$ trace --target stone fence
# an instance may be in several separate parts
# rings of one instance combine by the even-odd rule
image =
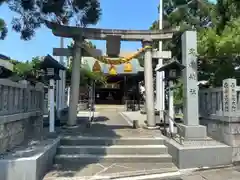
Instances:
[[[222,87],[216,88],[212,88],[204,89],[199,91],[199,111],[200,123],[208,128],[207,129],[208,135],[215,139],[233,147],[233,153],[232,155],[233,161],[240,161],[240,87],[236,83],[236,79],[225,79],[223,83]]]
[[[41,83],[37,83],[35,87],[29,85],[25,82],[19,83],[13,82],[7,79],[0,79],[0,145],[0,153],[4,153],[6,151],[11,149],[17,145],[21,144],[25,139],[34,138],[38,138],[41,134],[42,130],[43,112],[43,101],[44,99],[43,86]]]

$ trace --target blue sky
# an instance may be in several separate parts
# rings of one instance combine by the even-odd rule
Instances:
[[[102,14],[101,20],[93,27],[102,28],[130,29],[148,29],[153,21],[158,18],[157,5],[158,7],[159,0],[101,0]],[[8,24],[9,28],[9,32],[7,37],[4,41],[0,41],[0,53],[9,56],[13,59],[22,61],[31,60],[35,56],[43,56],[47,54],[52,54],[52,48],[59,47],[59,38],[54,36],[46,27],[43,27],[37,31],[35,36],[29,41],[24,41],[20,39],[20,35],[15,32],[11,30],[11,20],[15,15],[4,5],[0,7],[0,17],[4,19]],[[122,51],[134,51],[142,45],[140,43],[128,42],[122,42]],[[94,41],[94,45],[95,43],[98,48],[105,50],[105,41]],[[69,40],[65,40],[65,46],[71,41]]]

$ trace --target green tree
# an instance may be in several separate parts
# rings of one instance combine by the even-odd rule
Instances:
[[[95,24],[99,20],[101,13],[100,4],[98,0],[70,0],[72,1],[66,0],[48,0],[44,1],[40,0],[17,0],[19,1],[13,0],[0,0],[0,3],[6,3],[11,10],[18,14],[18,17],[14,17],[12,21],[12,28],[17,32],[21,33],[21,38],[25,40],[29,40],[34,34],[36,29],[40,28],[45,22],[47,20],[61,24],[66,24],[78,26],[85,27],[90,24]]]
[[[90,48],[96,49],[96,45],[94,45],[91,41],[85,40],[84,39],[84,44],[85,44]],[[82,56],[90,56],[90,55],[83,47],[82,50]],[[72,41],[69,46],[68,44],[68,48],[70,49],[73,49],[74,45],[74,44]]]
[[[177,57],[178,60],[181,60],[181,35],[183,31],[191,29],[195,29],[198,30],[211,25],[214,15],[213,17],[214,4],[213,4],[206,0],[198,1],[200,0],[164,0],[163,3],[163,29],[179,29],[180,31],[174,34],[172,40],[167,41],[163,42],[163,50],[171,50],[173,55],[173,56]],[[159,26],[159,22],[158,21],[154,21],[150,28],[152,30],[157,30]],[[154,48],[158,48],[158,42],[154,42]]]
[[[104,74],[103,73],[93,72],[87,68],[83,67],[80,67],[80,85],[83,86],[87,85],[90,81],[94,80],[97,84],[102,84],[106,83],[106,79]],[[71,65],[72,57],[70,57],[69,59],[68,57],[69,64],[68,62],[69,66],[67,72],[67,80],[70,84],[71,72],[72,67]],[[85,40],[85,43],[88,47],[96,49],[96,46],[90,41]],[[83,56],[90,56],[90,54],[82,48],[82,52]],[[67,47],[70,49],[72,49],[74,45],[73,42]]]
[[[10,60],[10,62],[14,65],[14,69],[13,70],[15,74],[24,79],[26,79],[30,77],[33,78],[38,79],[38,73],[40,70],[41,57],[37,56],[35,57],[33,57],[31,61],[22,62],[15,60]]]
[[[240,16],[239,18],[230,20],[225,26],[220,35],[219,36],[217,28],[210,28],[202,30],[197,34],[199,34],[198,39],[198,52],[200,60],[201,65],[200,66],[201,71],[203,74],[200,74],[200,79],[202,75],[204,80],[208,79],[213,86],[221,86],[223,79],[230,78],[236,78],[240,77],[239,72],[234,69],[240,66],[240,59],[239,55],[240,47]]]
[[[179,29],[179,32],[176,32],[171,40],[165,41],[163,43],[163,50],[171,50],[174,57],[181,61],[181,38],[182,32],[186,30],[193,29],[199,31],[199,30],[211,25],[214,20],[213,16],[214,5],[206,0],[198,1],[200,0],[163,0],[163,29]],[[179,80],[174,91],[174,103],[179,105],[183,102],[182,97],[183,86],[181,80]],[[154,21],[150,28],[152,30],[156,30],[159,28],[159,24],[158,20]],[[158,48],[158,41],[153,43],[154,48]]]
[[[91,81],[95,81],[95,83],[100,84],[104,84],[106,83],[106,79],[104,74],[99,72],[100,73],[96,72],[93,72],[88,69],[84,67],[80,67],[80,86],[85,86],[91,82]],[[70,83],[72,68],[71,63],[70,66],[67,68],[66,77],[67,84],[71,84]]]
[[[6,36],[8,31],[4,20],[0,18],[0,40],[3,40]]]
[[[216,29],[218,34],[222,34],[225,27],[228,23],[230,21],[233,19],[238,18],[240,15],[240,10],[239,12],[240,5],[240,1],[238,0],[217,0],[216,7],[216,11],[215,9],[216,15],[216,20],[217,18],[216,25],[217,29]]]
[[[5,22],[1,17],[0,19],[0,40],[2,40],[6,37],[7,33],[8,29],[7,31],[7,27]],[[2,5],[5,0],[0,0],[0,7]]]
[[[173,91],[174,93],[174,104],[177,105],[182,105],[183,103],[183,84],[182,79],[179,79],[176,84]]]

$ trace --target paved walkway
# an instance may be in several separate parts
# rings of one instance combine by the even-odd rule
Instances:
[[[62,167],[56,166],[45,176],[44,180],[59,180],[63,179],[68,180],[86,180],[90,179],[93,180],[94,178],[103,179],[103,177],[123,177],[131,175],[143,174],[147,174],[169,172],[177,170],[175,166],[171,163],[169,163],[169,166],[163,167],[161,163],[105,163],[103,164],[98,163],[94,164],[86,164],[79,167]],[[98,137],[124,138],[137,138],[162,137],[162,136],[159,130],[151,130],[137,129],[133,129],[121,115],[117,112],[99,112],[90,128],[86,126],[87,122],[87,117],[81,117],[78,121],[80,125],[78,128],[72,129],[57,129],[57,132],[62,135],[73,135],[91,137],[91,136]]]
[[[86,126],[88,119],[87,117],[79,117],[78,122],[80,125],[78,128],[74,129],[57,129],[57,132],[62,135],[73,135],[86,136],[107,137],[117,138],[124,137],[162,137],[161,132],[158,130],[135,129],[132,128],[122,116],[120,113],[116,112],[99,112],[95,118],[94,122],[91,126],[90,128],[86,127]]]
[[[128,171],[129,167],[126,167],[126,164],[116,165],[118,164],[106,165],[108,164],[101,165],[103,164],[98,164],[99,172],[94,174],[94,168],[90,165],[84,170],[85,176],[83,178],[83,171],[76,171],[75,173],[72,171],[63,171],[61,172],[53,171],[46,176],[43,180],[94,180],[99,179],[97,180],[111,179],[111,175],[112,176],[117,174],[119,178],[116,178],[116,180],[157,180],[161,179],[168,180],[240,180],[240,166],[237,166],[228,168],[224,168],[209,170],[198,171],[192,172],[188,172],[180,170],[181,178],[175,178],[174,176],[175,172],[171,174],[171,172],[164,174],[153,174],[156,173],[161,173],[152,166],[148,167],[149,164],[144,163],[137,166],[139,172],[141,165],[149,169],[153,167],[152,174],[147,175],[135,178],[131,177],[126,177],[126,175],[131,171]],[[133,172],[135,169],[135,176],[137,172],[136,169],[136,164],[135,167],[130,167]],[[125,177],[120,177],[124,175]]]
[[[240,166],[233,166],[235,167],[225,168],[215,169],[209,170],[199,171],[183,175],[182,174],[182,178],[179,180],[239,180],[240,178]]]

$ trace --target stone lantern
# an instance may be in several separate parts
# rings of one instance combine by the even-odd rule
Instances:
[[[50,132],[54,132],[55,130],[55,94],[54,96],[55,88],[55,82],[56,80],[60,80],[59,71],[60,70],[66,70],[66,68],[52,57],[53,56],[47,55],[42,61],[40,65],[40,69],[41,68],[43,72],[43,77],[44,75],[45,79],[49,80],[48,96],[49,104],[49,109],[50,107],[49,114],[49,130]]]
[[[56,80],[60,80],[59,71],[62,70],[66,70],[66,68],[52,57],[53,56],[47,55],[42,61],[40,65],[40,68],[44,71],[44,75],[47,80],[51,80],[52,79],[56,81]]]
[[[171,61],[165,64],[161,67],[155,70],[160,71],[164,71],[165,73],[165,81],[167,81],[169,86],[169,93],[168,104],[169,108],[168,109],[168,113],[167,115],[169,124],[169,128],[171,135],[174,133],[174,116],[175,118],[174,111],[174,104],[173,89],[174,83],[181,75],[182,70],[186,67],[180,63],[176,59],[172,59]]]
[[[0,54],[0,78],[8,78],[12,76],[13,74],[13,65],[12,62],[11,64],[9,60],[11,59]]]
[[[165,73],[165,81],[173,81],[175,82],[181,75],[182,70],[186,67],[180,63],[180,62],[175,59],[174,59],[169,62],[165,64],[161,67],[156,71],[164,71]]]
[[[0,78],[8,78],[12,76],[13,72],[12,71],[8,69],[3,66],[0,66]]]

